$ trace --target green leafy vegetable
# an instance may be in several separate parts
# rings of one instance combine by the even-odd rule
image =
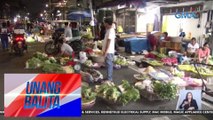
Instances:
[[[41,67],[43,62],[39,59],[34,57],[30,59],[26,62],[26,68],[31,69],[35,69]]]
[[[121,93],[117,87],[115,86],[114,86],[107,84],[104,84],[100,85],[100,86],[96,88],[97,94],[98,96],[104,99],[111,101],[116,102],[119,97],[121,94]]]
[[[136,100],[140,99],[140,93],[138,89],[134,88],[134,86],[131,86],[127,80],[122,80],[122,84],[120,86],[119,85],[120,89],[124,89],[120,91],[122,91],[121,97],[120,95],[119,100],[123,105],[125,105],[130,102],[133,101],[138,101]]]
[[[44,60],[48,60],[48,55],[44,53],[38,52],[37,51],[34,55],[34,57],[35,57],[43,61]]]
[[[169,82],[169,83],[156,82],[154,83],[153,84],[154,88],[154,92],[159,95],[162,99],[175,99],[176,97],[177,90],[177,86],[176,85]]]
[[[49,64],[50,63],[46,63],[44,64],[43,65],[42,70],[46,73],[66,73],[60,65],[51,63]]]
[[[82,102],[85,103],[89,102],[95,99],[96,99],[96,93],[91,90],[93,89],[88,86],[84,86],[86,85],[82,86],[82,91],[81,92],[82,98]]]

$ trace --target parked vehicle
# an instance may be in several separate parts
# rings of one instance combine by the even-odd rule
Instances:
[[[69,22],[71,23],[74,21],[64,20],[61,20],[57,21],[53,21],[55,24],[59,24],[57,25],[61,27],[55,29],[55,31],[52,36],[52,40],[48,41],[45,45],[45,50],[46,54],[53,55],[58,54],[60,51],[59,44],[58,46],[58,41],[61,39],[63,39],[62,36],[64,32],[64,28],[62,26],[65,22]],[[72,38],[69,42],[68,40],[67,42],[73,49],[76,54],[78,54],[82,49],[82,43],[81,36],[79,34],[79,30],[76,26],[76,28],[72,28],[73,37]],[[76,24],[78,24],[77,21]]]
[[[25,36],[25,30],[23,25],[17,25],[14,30],[14,33],[12,35],[11,48],[12,52],[14,51],[15,53],[20,55],[22,56],[24,52],[24,50],[27,50],[27,46]]]

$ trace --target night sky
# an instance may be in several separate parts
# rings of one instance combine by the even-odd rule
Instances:
[[[19,10],[27,12],[29,12],[32,17],[34,17],[38,16],[40,12],[42,12],[45,8],[45,4],[48,3],[48,0],[1,0],[1,2],[3,5],[3,7],[6,2],[9,6],[10,6],[12,14],[12,15],[17,14],[17,13]]]
[[[33,15],[39,14],[39,13],[45,9],[45,3],[49,1],[47,0],[22,0],[22,2],[26,5],[27,9],[28,11],[29,9],[29,12]]]

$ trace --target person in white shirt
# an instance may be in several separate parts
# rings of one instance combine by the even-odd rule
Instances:
[[[112,19],[105,19],[104,24],[106,28],[106,32],[105,37],[103,43],[102,52],[103,50],[103,55],[105,58],[105,63],[107,67],[107,80],[108,80],[112,81],[113,79],[113,61],[115,50],[115,30],[112,25],[113,23]]]
[[[72,35],[72,29],[68,24],[68,22],[66,22],[65,25],[64,36],[66,41],[70,41],[71,40],[73,36]]]
[[[195,54],[196,52],[199,48],[199,44],[197,43],[195,38],[194,37],[190,40],[192,41],[188,44],[187,49],[188,55],[191,57],[195,57]]]
[[[61,49],[61,55],[64,56],[72,56],[73,51],[72,47],[63,40],[59,40],[59,45]]]

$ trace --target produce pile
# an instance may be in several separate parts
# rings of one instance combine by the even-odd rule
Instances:
[[[213,76],[213,70],[212,70],[207,67],[200,66],[196,68],[198,69],[198,70],[201,75],[206,76]],[[179,65],[178,68],[183,71],[193,72],[194,73],[198,74],[198,73],[195,68],[194,66],[190,65]]]
[[[64,64],[63,59],[65,58],[60,58],[60,60],[58,61],[53,57],[48,57],[48,55],[44,53],[36,52],[31,59],[27,60],[26,63],[26,69],[36,69],[41,68],[42,71],[46,73],[67,73],[68,70],[70,72],[68,73],[73,73],[73,71],[72,67],[63,67],[60,65]]]
[[[124,66],[128,66],[128,62],[126,58],[121,56],[118,56],[114,61],[115,64],[118,65]]]
[[[161,60],[164,64],[169,65],[179,64],[178,63],[178,62],[177,58],[162,58]]]
[[[120,95],[119,100],[123,105],[127,105],[126,104],[133,101],[134,102],[138,100],[139,98],[140,100],[140,94],[139,90],[134,87],[135,86],[130,85],[128,81],[124,80],[122,80],[122,83],[119,87],[122,92],[121,97]]]
[[[155,60],[148,60],[144,61],[151,65],[154,66],[163,66],[163,63],[159,61]]]
[[[95,87],[95,91],[96,91],[98,97],[102,98],[107,101],[109,101],[113,103],[116,103],[117,102],[119,97],[120,97],[121,93],[119,90],[119,89],[114,83],[110,82],[106,82],[100,85],[101,86],[96,85]]]
[[[177,92],[177,87],[176,85],[169,82],[168,83],[157,81],[146,80],[142,81],[135,83],[135,85],[138,89],[142,91],[146,91],[152,94],[154,94],[164,100],[167,99],[175,99]]]
[[[176,85],[169,82],[170,83],[158,82],[160,81],[156,81],[153,83],[153,87],[154,93],[158,94],[162,99],[175,99],[176,97],[177,91],[177,87]]]
[[[82,103],[87,103],[95,100],[96,98],[96,93],[92,90],[93,89],[88,86],[90,85],[87,85],[83,84],[82,87],[81,96],[82,94]]]
[[[168,56],[162,53],[159,53],[155,51],[150,52],[160,58],[164,58],[168,57]]]
[[[111,82],[107,82],[99,86],[96,86],[96,91],[98,96],[106,101],[109,101],[109,103],[120,103],[124,105],[125,105],[130,102],[134,101],[138,101],[136,100],[140,99],[140,94],[138,90],[129,84],[129,82],[125,80],[123,80],[121,85],[117,86],[115,84]]]

